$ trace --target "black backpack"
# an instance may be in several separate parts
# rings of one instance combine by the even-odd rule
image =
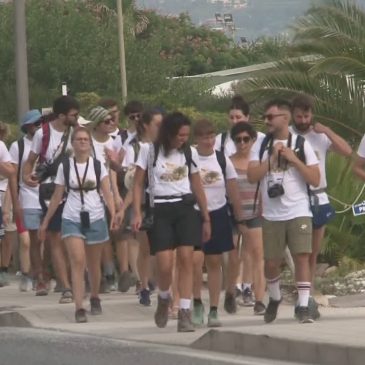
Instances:
[[[261,164],[262,160],[264,154],[267,149],[269,156],[271,155],[273,146],[274,139],[272,134],[268,133],[264,138],[261,144],[259,154],[259,160]],[[298,134],[297,137],[294,150],[300,160],[305,164],[306,160],[304,148],[305,138],[301,135]],[[258,182],[255,194],[253,210],[254,213],[256,209],[257,202],[260,186],[260,182]],[[289,137],[289,147],[291,147],[291,141],[292,135],[290,132]]]
[[[216,153],[216,157],[222,171],[224,178],[225,181],[226,179],[226,165],[227,167],[226,157],[224,153],[224,152],[216,150],[215,153]]]
[[[224,153],[225,147],[225,142],[227,138],[228,133],[227,132],[223,132],[221,135],[221,144],[220,149],[219,151],[223,153]]]
[[[62,161],[64,174],[66,192],[70,192],[70,162],[69,158],[67,158]],[[93,158],[94,168],[95,173],[96,177],[96,189],[99,195],[100,195],[101,175],[101,162],[95,158]]]

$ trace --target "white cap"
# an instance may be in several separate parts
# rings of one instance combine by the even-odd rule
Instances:
[[[85,126],[91,123],[91,121],[87,120],[81,116],[78,117],[78,122],[79,126]]]

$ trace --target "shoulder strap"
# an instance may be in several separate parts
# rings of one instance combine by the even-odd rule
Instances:
[[[66,158],[62,160],[64,176],[66,192],[69,192],[70,190],[70,163],[69,158]]]
[[[188,167],[188,174],[190,177],[191,173],[191,165],[195,165],[193,166],[197,167],[197,164],[193,161],[192,154],[191,146],[188,145],[184,147],[184,155],[186,160],[186,164]]]
[[[129,143],[131,144],[134,151],[134,161],[136,164],[136,160],[137,161],[140,149],[140,145],[139,141],[135,138]]]
[[[128,138],[128,131],[125,129],[121,129],[119,132],[119,134],[121,137],[122,144],[126,143],[125,142]]]
[[[45,162],[45,158],[48,148],[50,140],[50,122],[43,122],[41,126],[43,134],[42,137],[42,141],[40,155],[40,162]]]
[[[296,152],[299,159],[304,163],[306,163],[306,158],[304,148],[305,138],[301,135],[297,135],[297,137],[295,145],[295,152]]]
[[[158,143],[153,143],[153,147],[154,155],[152,167],[156,167],[157,157],[158,159],[159,147],[160,147]]]
[[[227,138],[227,132],[223,132],[221,135],[221,143],[220,152],[224,153],[225,147],[225,142]]]
[[[18,160],[17,177],[17,185],[19,188],[20,177],[21,169],[21,165],[24,153],[25,142],[24,141],[24,136],[17,141],[18,145]]]
[[[96,177],[96,189],[99,195],[100,195],[101,185],[101,162],[95,158],[93,160],[95,173]]]
[[[220,166],[225,180],[226,180],[226,164],[227,166],[226,158],[225,154],[221,151],[217,151],[216,149],[216,157],[218,162]]]

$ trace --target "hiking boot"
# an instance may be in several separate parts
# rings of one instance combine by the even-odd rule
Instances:
[[[248,307],[253,307],[254,305],[253,295],[251,289],[247,288],[243,291],[242,296],[243,302],[243,306]]]
[[[196,327],[200,327],[204,325],[204,314],[205,310],[204,309],[204,305],[201,303],[197,304],[194,304],[193,308],[192,317],[192,322]]]
[[[297,318],[299,322],[299,323],[303,324],[314,323],[314,319],[310,315],[308,307],[298,307],[297,312]]]
[[[313,320],[317,320],[319,319],[321,315],[318,308],[318,304],[313,297],[311,297],[309,298],[308,307],[310,315]]]
[[[36,286],[36,291],[35,295],[38,296],[44,296],[48,295],[48,292],[46,284],[42,281],[39,281]]]
[[[72,303],[73,301],[73,295],[71,290],[69,289],[67,289],[63,291],[61,297],[59,301],[59,304],[65,304]]]
[[[84,309],[77,309],[75,313],[75,321],[78,323],[84,323],[88,322],[86,314],[86,310]]]
[[[22,292],[26,292],[31,290],[32,286],[32,280],[28,277],[30,276],[22,274],[20,279],[19,286],[19,291]]]
[[[146,289],[142,289],[139,294],[139,303],[144,306],[151,306],[150,291],[151,290]]]
[[[166,327],[168,320],[169,307],[171,298],[164,299],[159,296],[158,297],[158,302],[156,311],[154,316],[155,322],[158,328],[162,328]]]
[[[101,303],[100,299],[96,297],[92,297],[94,298],[90,298],[90,306],[91,308],[90,313],[93,315],[101,315],[102,313],[102,308],[100,303]]]
[[[254,310],[254,315],[264,315],[266,310],[266,307],[262,302],[258,301],[256,303],[255,301]]]
[[[273,300],[271,297],[269,300],[269,303],[266,309],[264,316],[264,320],[266,323],[270,323],[274,321],[275,320],[277,316],[278,308],[281,302],[281,298],[280,300]]]
[[[222,326],[222,322],[218,319],[218,314],[217,310],[212,310],[208,315],[208,321],[207,326],[211,328],[217,327],[221,327]]]
[[[191,311],[188,309],[180,309],[178,313],[178,317],[177,330],[179,332],[194,332],[195,330],[194,326],[191,319]]]
[[[127,292],[130,288],[131,287],[130,282],[131,284],[131,279],[130,277],[131,275],[129,271],[124,271],[120,276],[118,282],[118,290],[123,293]]]
[[[226,312],[230,314],[234,314],[237,312],[237,308],[236,301],[234,294],[226,292],[224,303],[224,308]]]

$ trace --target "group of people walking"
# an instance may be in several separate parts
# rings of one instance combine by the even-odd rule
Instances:
[[[275,321],[282,298],[280,287],[280,273],[287,254],[293,258],[295,270],[294,274],[298,293],[295,315],[300,323],[311,323],[321,316],[312,295],[317,259],[327,224],[335,214],[326,193],[326,155],[330,150],[345,157],[351,156],[352,150],[348,143],[329,128],[315,121],[313,100],[309,96],[299,95],[291,101],[278,99],[269,101],[264,107],[265,134],[256,130],[251,122],[250,107],[241,96],[234,96],[228,111],[227,129],[219,135],[211,121],[204,119],[193,122],[181,112],[166,113],[160,108],[146,108],[139,101],[131,101],[123,109],[128,128],[121,129],[118,102],[108,99],[102,100],[91,111],[86,119],[79,116],[79,103],[69,95],[55,99],[52,115],[42,116],[38,110],[28,111],[21,122],[22,138],[12,143],[9,153],[4,143],[0,141],[0,173],[8,182],[8,201],[12,201],[12,208],[20,242],[21,291],[26,291],[33,285],[37,296],[47,295],[52,274],[50,265],[61,290],[60,303],[75,302],[75,320],[82,323],[88,320],[84,304],[85,293],[90,292],[90,314],[97,315],[102,313],[100,293],[116,290],[126,292],[134,285],[141,305],[150,306],[153,289],[157,291],[157,305],[154,318],[157,327],[164,328],[170,318],[176,318],[178,332],[190,332],[206,322],[202,293],[203,274],[206,270],[209,296],[208,327],[220,327],[222,323],[219,318],[220,292],[224,289],[224,310],[232,315],[237,312],[237,304],[253,307],[253,315],[263,315],[266,323]],[[5,285],[10,256],[2,254],[7,250],[8,241],[2,240],[0,286]],[[365,181],[365,142],[362,140],[354,170]],[[270,301],[265,305],[266,288]]]

